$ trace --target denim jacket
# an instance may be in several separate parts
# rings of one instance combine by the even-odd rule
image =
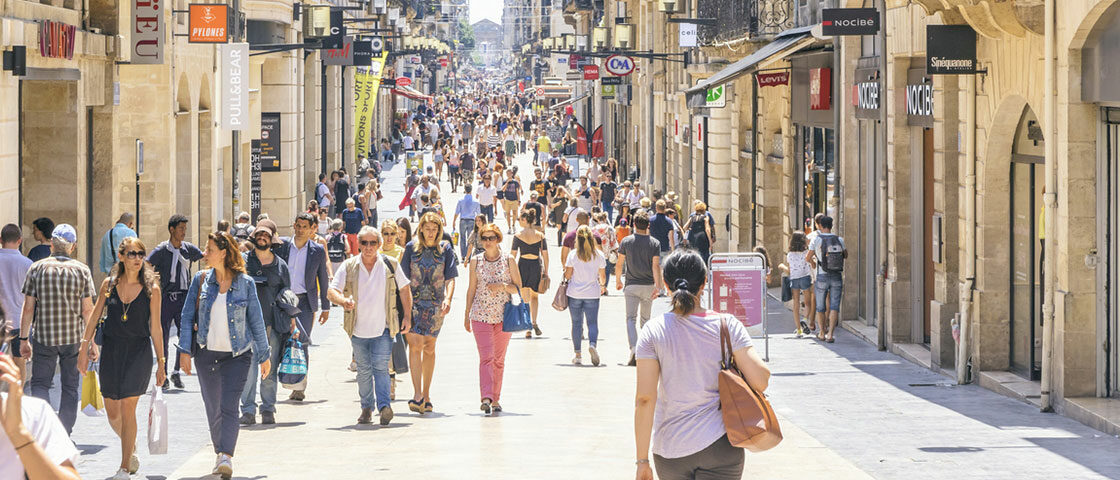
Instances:
[[[259,364],[269,359],[271,354],[261,308],[253,279],[246,274],[237,274],[232,281],[226,297],[230,337],[233,355],[240,355],[252,349],[255,361]],[[191,353],[192,336],[196,336],[203,347],[209,331],[211,307],[220,289],[212,270],[208,269],[194,274],[183,307],[181,321],[182,325],[178,349],[182,352]]]

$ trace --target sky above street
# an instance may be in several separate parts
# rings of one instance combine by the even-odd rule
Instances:
[[[470,22],[473,24],[483,19],[488,19],[498,24],[501,24],[502,11],[504,4],[504,0],[469,0],[470,10]]]

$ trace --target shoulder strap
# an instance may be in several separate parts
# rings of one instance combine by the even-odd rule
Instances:
[[[734,368],[734,364],[733,351],[727,324],[726,316],[720,314],[720,330],[721,352],[721,369],[725,369]]]

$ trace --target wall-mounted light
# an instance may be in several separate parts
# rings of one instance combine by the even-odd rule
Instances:
[[[386,12],[387,4],[387,0],[370,0],[367,10],[369,14],[376,15],[380,15]]]
[[[632,24],[622,23],[617,23],[614,27],[614,47],[621,50],[628,50],[634,48],[635,40],[635,31]]]
[[[592,36],[592,42],[593,50],[597,51],[605,49],[609,47],[609,31],[608,27],[603,26],[593,27]]]
[[[677,9],[679,5],[678,0],[659,0],[659,10],[663,13],[670,14],[677,13]]]

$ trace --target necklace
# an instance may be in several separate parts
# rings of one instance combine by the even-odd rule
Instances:
[[[139,292],[136,297],[131,301],[125,304],[125,308],[122,317],[122,322],[127,322],[128,318],[128,312],[130,308],[132,303],[134,303],[139,296]],[[117,293],[119,298],[123,304],[123,299],[120,298],[119,289]]]

